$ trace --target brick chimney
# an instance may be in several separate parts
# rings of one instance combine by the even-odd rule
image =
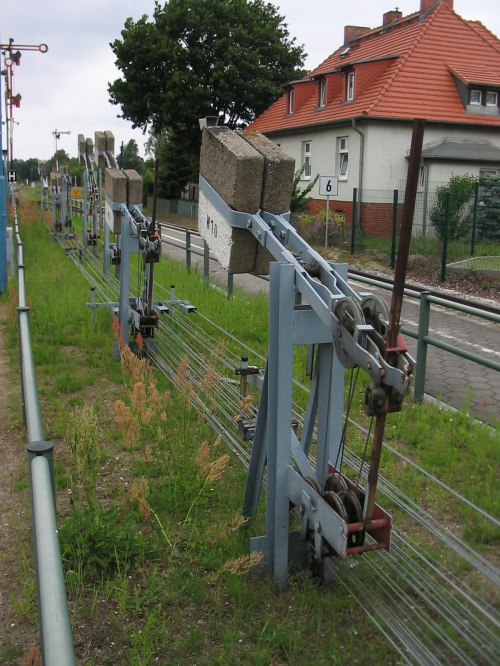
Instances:
[[[435,4],[437,0],[421,0],[421,3],[420,12],[423,13],[427,11]],[[452,0],[438,0],[441,2],[447,5],[453,10],[454,8],[454,1]]]
[[[371,30],[371,28],[367,27],[355,26],[349,25],[344,27],[344,44],[348,43],[358,32],[358,36]]]
[[[385,26],[391,23],[395,20],[401,20],[403,15],[401,11],[399,11],[397,7],[396,10],[389,11],[383,14],[383,26]]]

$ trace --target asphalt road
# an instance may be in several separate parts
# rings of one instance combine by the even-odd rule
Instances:
[[[464,409],[486,423],[495,426],[500,419],[500,372],[491,369],[434,347],[430,346],[428,350],[426,373],[425,390],[427,396],[458,409]],[[485,358],[500,362],[500,325],[439,306],[431,305],[429,336]],[[164,228],[162,238],[167,241],[161,251],[173,259],[185,262],[185,250],[167,244],[173,241],[184,244],[184,233]],[[268,293],[268,281],[246,274],[233,276],[235,286],[252,295],[261,291]],[[412,331],[418,331],[419,303],[417,299],[405,297],[402,312],[402,325]],[[227,274],[216,261],[210,260],[210,282],[218,284],[227,290]],[[353,288],[360,291],[370,291],[382,295],[389,304],[390,293],[351,281]],[[203,254],[203,241],[194,235],[191,240],[191,248]],[[406,335],[406,342],[411,356],[416,357],[416,341]],[[192,254],[191,262],[203,272],[203,257]]]

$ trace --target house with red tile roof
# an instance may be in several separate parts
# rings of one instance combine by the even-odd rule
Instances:
[[[363,230],[379,223],[385,228],[390,222],[394,190],[401,190],[406,180],[413,122],[416,117],[426,121],[420,183],[423,199],[430,184],[447,182],[452,174],[500,174],[500,40],[479,22],[465,20],[454,11],[453,0],[420,0],[420,10],[406,17],[397,9],[383,13],[381,26],[374,29],[353,25],[344,27],[344,44],[307,76],[286,86],[283,95],[251,124],[251,128],[265,134],[296,159],[296,165],[304,165],[303,186],[317,175],[338,177],[338,195],[330,198],[330,209],[342,211],[351,219],[354,187]],[[320,195],[318,182],[311,192],[313,210],[325,205],[326,197]],[[421,213],[425,229],[427,211],[424,207]]]

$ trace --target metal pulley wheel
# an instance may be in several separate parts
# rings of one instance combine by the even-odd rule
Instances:
[[[345,490],[340,490],[338,496],[344,507],[347,517],[346,522],[349,524],[362,522],[363,518],[363,513],[361,504],[356,494],[351,490],[347,489]],[[365,531],[362,529],[356,532],[349,533],[348,538],[348,547],[358,547],[363,545],[365,536]]]
[[[371,294],[364,297],[361,302],[361,307],[366,323],[372,325],[375,331],[384,336],[387,330],[387,324],[389,320],[389,309],[384,299],[376,294]]]
[[[344,478],[337,471],[327,477],[325,484],[325,492],[331,492],[338,493],[342,490],[347,490],[348,488],[347,484]]]
[[[354,337],[356,330],[356,326],[365,324],[363,312],[359,304],[351,298],[346,297],[340,299],[337,303],[335,309],[335,314],[343,326],[347,334]],[[356,367],[356,363],[349,355],[344,348],[342,336],[346,334],[345,332],[338,329],[334,339],[335,350],[341,364],[346,368],[352,368]],[[366,342],[366,333],[361,330],[357,341],[364,349]]]
[[[348,521],[348,516],[344,505],[339,495],[332,491],[328,491],[324,493],[323,498],[330,507],[347,523]]]

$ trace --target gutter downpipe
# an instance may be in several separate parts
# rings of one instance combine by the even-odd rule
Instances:
[[[352,117],[352,126],[355,132],[357,132],[360,136],[360,148],[359,163],[358,186],[358,198],[357,223],[359,232],[361,238],[362,220],[362,212],[363,186],[363,178],[364,156],[364,143],[365,137],[363,133],[357,126],[356,122],[356,118]]]

